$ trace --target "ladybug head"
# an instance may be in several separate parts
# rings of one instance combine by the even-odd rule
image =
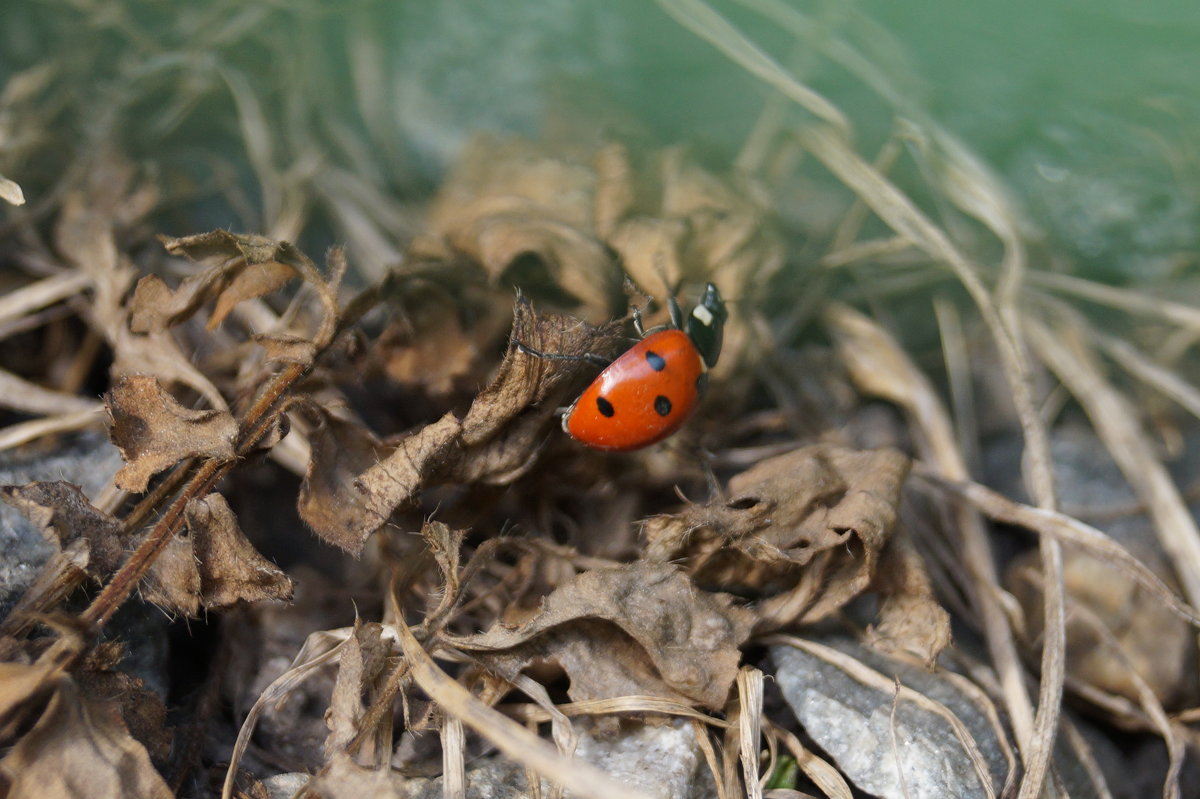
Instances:
[[[708,282],[699,303],[694,307],[684,323],[684,330],[692,341],[707,367],[711,368],[717,363],[723,342],[723,326],[729,316],[719,291],[713,283]]]

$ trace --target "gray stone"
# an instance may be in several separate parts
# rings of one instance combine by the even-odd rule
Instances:
[[[49,452],[30,453],[23,450],[0,452],[0,485],[19,485],[31,482],[59,480],[77,484],[90,499],[106,486],[122,463],[118,450],[101,434],[89,434],[70,439],[62,448]],[[41,566],[55,550],[19,510],[0,502],[0,618],[4,618],[37,575]]]
[[[769,650],[776,667],[775,681],[807,734],[824,750],[850,782],[862,790],[883,799],[940,799],[951,796],[964,799],[989,795],[964,746],[946,719],[911,702],[900,701],[893,718],[893,691],[865,685],[831,662],[794,647],[778,645]],[[1008,768],[995,727],[967,693],[935,672],[899,665],[845,638],[822,640],[886,675],[897,675],[903,685],[944,705],[962,721],[984,759],[996,793],[1003,787]]]

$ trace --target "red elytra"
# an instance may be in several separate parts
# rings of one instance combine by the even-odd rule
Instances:
[[[606,367],[567,411],[563,418],[563,428],[574,439],[592,448],[609,451],[630,451],[658,442],[676,431],[697,408],[708,368],[717,364],[723,339],[723,326],[728,314],[716,285],[708,283],[700,300],[685,322],[674,299],[669,300],[672,326],[648,335]],[[640,318],[635,315],[635,321],[641,333]]]
[[[700,396],[700,383],[705,373],[704,362],[690,337],[680,329],[668,329],[649,335],[615,360],[583,392],[564,417],[564,428],[570,436],[588,446],[605,451],[630,451],[658,442],[676,431],[695,410]]]

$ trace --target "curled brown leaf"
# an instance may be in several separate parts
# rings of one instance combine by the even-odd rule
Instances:
[[[729,480],[728,499],[688,507],[680,513],[652,518],[645,523],[646,557],[653,561],[682,563],[698,584],[753,598],[761,630],[822,619],[868,588],[875,573],[880,553],[892,533],[902,485],[910,466],[906,457],[895,450],[857,451],[817,444],[765,460]]]
[[[16,741],[0,761],[0,776],[9,796],[71,797],[94,796],[134,796],[155,799],[170,799],[174,794],[154,768],[145,747],[131,736],[115,704],[87,696],[68,676],[58,676],[47,683],[44,678],[39,682],[51,691],[48,701],[33,726]],[[28,676],[39,677],[42,666],[0,663],[0,685],[16,687],[26,684]]]
[[[339,500],[338,538],[352,543],[357,538],[359,548],[365,537],[384,524],[394,509],[414,502],[424,486],[457,482],[507,484],[532,466],[559,406],[595,373],[596,367],[585,360],[544,359],[514,347],[510,349],[494,378],[477,396],[461,421],[452,413],[402,438],[391,452],[362,472],[355,485],[358,497],[344,496]],[[569,317],[535,313],[529,303],[519,300],[515,311],[512,340],[540,352],[572,356],[594,355],[609,356],[623,345],[620,322],[593,326]]]
[[[63,551],[78,550],[83,559],[80,564],[93,576],[103,578],[112,574],[120,564],[125,552],[126,540],[122,525],[118,520],[94,507],[78,486],[61,481],[33,482],[23,486],[5,486],[0,489],[0,499],[17,508],[38,527],[44,537]]]
[[[659,696],[716,709],[723,707],[739,670],[740,646],[750,634],[753,614],[732,604],[731,597],[699,591],[683,572],[671,565],[638,563],[616,568],[589,570],[564,583],[547,597],[538,616],[515,628],[499,624],[479,635],[447,639],[453,647],[474,653],[483,663],[505,675],[515,675],[536,659],[557,662],[571,679],[569,694],[576,702],[635,694]]]
[[[239,603],[266,600],[291,600],[294,587],[292,581],[284,572],[261,555],[242,532],[231,509],[222,495],[214,493],[188,503],[186,510],[187,525],[193,543],[200,580],[202,602],[206,608],[217,609],[232,606]]]
[[[227,460],[234,458],[234,439],[237,432],[237,423],[228,412],[217,410],[191,410],[180,405],[152,376],[137,375],[120,379],[104,397],[110,416],[110,437],[128,463],[117,472],[116,483],[122,489],[136,493],[145,491],[152,476],[186,458],[199,456]]]

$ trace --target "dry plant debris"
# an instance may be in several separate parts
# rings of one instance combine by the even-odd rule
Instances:
[[[1200,315],[1184,304],[1037,268],[1019,212],[997,178],[934,121],[902,121],[878,154],[856,149],[853,121],[702,0],[659,0],[663,10],[777,93],[732,170],[705,165],[686,147],[475,136],[413,221],[364,166],[377,142],[363,129],[305,125],[330,116],[297,79],[283,98],[259,90],[229,48],[262,44],[235,32],[281,10],[247,7],[232,27],[199,11],[173,101],[159,110],[164,48],[118,11],[96,23],[133,43],[125,85],[96,108],[78,87],[88,68],[72,59],[14,74],[0,93],[0,278],[0,456],[7,457],[0,497],[51,550],[4,603],[0,627],[0,796],[264,796],[276,788],[316,797],[476,795],[493,772],[523,796],[647,796],[599,767],[625,740],[686,746],[680,778],[694,793],[721,797],[915,795],[952,783],[967,796],[1052,797],[1065,772],[1080,771],[1084,795],[1122,795],[1061,699],[1068,692],[1100,726],[1162,739],[1168,765],[1154,776],[1167,798],[1183,794],[1186,751],[1197,749],[1200,540],[1195,520],[1197,376],[1192,350]],[[710,281],[733,301],[725,351],[697,417],[669,442],[619,457],[587,451],[560,434],[558,413],[632,337],[631,305],[652,325],[667,322],[666,298]],[[787,6],[748,5],[880,94],[881,107],[900,115],[899,92],[868,51]],[[223,109],[243,151],[202,186],[169,167],[196,108]],[[98,493],[37,471],[37,460],[102,427],[125,462]],[[253,174],[262,208],[242,218],[245,228],[167,237],[189,192],[206,192],[226,210],[252,207],[235,177]],[[1080,426],[1114,464],[1097,493],[1126,492],[1123,506],[1102,514],[1064,465],[1061,442]],[[804,244],[777,213],[799,185],[840,210],[836,221]],[[65,108],[95,122],[84,146],[55,161]],[[996,480],[979,469],[991,438],[1020,452]],[[301,74],[303,49],[266,33],[275,54]],[[926,182],[901,188],[888,174],[907,155]],[[366,98],[379,77],[366,56],[352,60]],[[888,756],[863,758],[846,730],[861,730]],[[321,261],[306,253],[337,237]]]

